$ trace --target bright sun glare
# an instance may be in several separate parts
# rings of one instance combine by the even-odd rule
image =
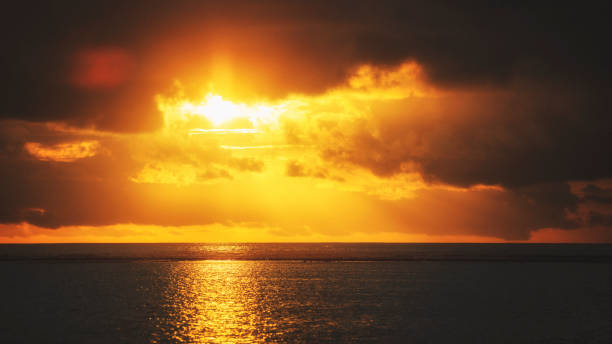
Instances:
[[[275,122],[278,116],[282,111],[281,107],[268,105],[262,103],[250,105],[251,104],[237,103],[224,99],[219,95],[210,93],[205,96],[203,101],[199,103],[195,103],[186,101],[181,104],[178,112],[184,119],[193,116],[200,116],[205,118],[210,121],[214,128],[216,128],[240,119],[248,120],[251,124],[254,127]]]
[[[354,76],[350,78],[348,84],[317,96],[293,95],[281,100],[273,101],[245,102],[230,100],[212,91],[202,94],[201,98],[187,98],[181,85],[178,81],[175,94],[169,96],[159,94],[156,99],[158,108],[165,116],[166,131],[193,134],[234,132],[238,133],[269,132],[279,128],[279,121],[281,117],[293,119],[302,117],[307,112],[333,118],[359,117],[367,113],[368,109],[362,104],[371,100],[417,98],[433,96],[437,93],[421,81],[421,67],[415,63],[411,62],[402,65],[399,69],[390,71],[379,69],[366,65],[359,68]]]

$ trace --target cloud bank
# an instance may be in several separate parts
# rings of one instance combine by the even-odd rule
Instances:
[[[156,1],[126,3],[119,1],[61,1],[45,4],[10,4],[0,16],[0,29],[6,52],[0,61],[3,78],[0,93],[0,186],[5,192],[0,204],[0,222],[7,224],[29,223],[44,228],[71,226],[105,226],[129,223],[156,226],[188,226],[241,223],[257,223],[291,233],[310,231],[335,235],[388,231],[434,235],[463,235],[523,240],[549,229],[579,233],[598,230],[597,241],[611,240],[612,120],[610,114],[610,48],[606,47],[605,5],[574,6],[531,4],[495,7],[485,1],[459,5],[452,2],[352,1],[330,5],[326,2]],[[204,116],[220,106],[235,112],[235,118]],[[214,105],[201,91],[222,95]]]

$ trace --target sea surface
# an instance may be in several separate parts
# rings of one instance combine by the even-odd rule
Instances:
[[[0,343],[370,343],[612,343],[612,245],[458,244],[60,244],[56,245],[0,245]]]

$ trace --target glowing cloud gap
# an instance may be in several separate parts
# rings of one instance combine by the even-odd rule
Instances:
[[[285,111],[283,105],[270,105],[262,103],[254,104],[236,103],[224,99],[219,95],[208,93],[201,102],[194,102],[183,99],[178,99],[157,97],[158,107],[165,115],[166,124],[172,126],[176,125],[182,122],[205,119],[214,128],[218,128],[237,121],[245,121],[254,127],[276,123],[276,121],[280,114]]]

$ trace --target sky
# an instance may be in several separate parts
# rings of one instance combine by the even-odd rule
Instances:
[[[606,4],[512,3],[436,1],[185,1],[21,1],[5,5],[0,16],[1,55],[0,64],[0,243],[77,242],[612,242],[612,123],[610,100],[612,51],[607,42],[609,29]]]

